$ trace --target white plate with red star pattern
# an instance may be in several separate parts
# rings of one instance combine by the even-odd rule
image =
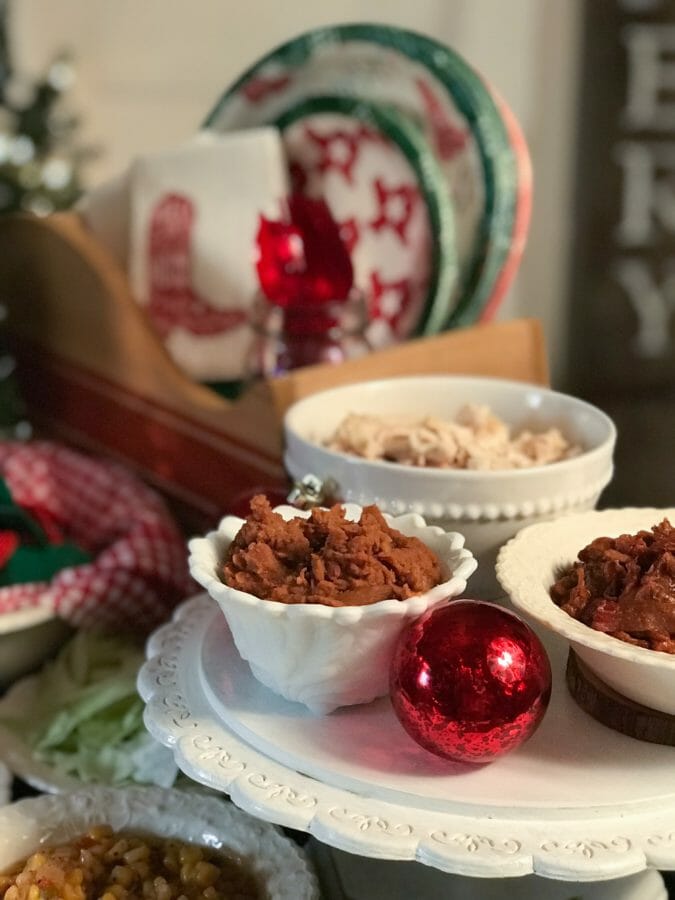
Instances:
[[[283,129],[292,172],[309,193],[324,194],[353,251],[357,284],[368,297],[371,319],[370,337],[375,347],[415,334],[426,334],[491,316],[515,272],[528,228],[531,185],[527,150],[519,128],[505,104],[456,53],[427,37],[381,25],[344,25],[309,32],[270,52],[228,89],[207,118],[206,127],[221,131],[274,123]]]
[[[370,323],[367,334],[372,346],[380,347],[409,336],[426,315],[430,329],[438,330],[443,326],[449,305],[438,301],[427,314],[425,308],[428,295],[449,299],[457,283],[458,271],[455,244],[454,215],[449,197],[444,189],[442,172],[418,127],[395,110],[335,96],[314,97],[290,109],[278,120],[296,188],[313,197],[324,197],[341,227],[341,233],[351,254],[356,283],[368,298]]]

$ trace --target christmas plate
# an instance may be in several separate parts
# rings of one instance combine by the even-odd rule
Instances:
[[[369,341],[376,348],[411,335],[419,325],[425,331],[441,330],[450,312],[452,292],[457,282],[453,208],[443,182],[443,174],[419,127],[395,109],[343,96],[314,96],[285,111],[276,123],[282,130],[296,188],[312,196],[325,198],[339,224],[352,259],[356,284],[364,288],[369,304]]]
[[[236,804],[262,818],[314,834],[319,840],[346,851],[379,858],[416,860],[446,871],[462,874],[501,877],[533,873],[556,879],[588,881],[622,877],[647,867],[675,868],[675,771],[673,749],[640,743],[607,730],[578,710],[564,688],[565,645],[554,636],[549,646],[556,683],[551,706],[539,731],[524,747],[488,766],[472,767],[449,763],[424,752],[407,737],[395,718],[387,697],[367,705],[342,709],[327,717],[314,717],[301,706],[284,701],[257,683],[235,650],[220,612],[206,595],[198,595],[179,609],[173,621],[156,631],[148,643],[148,659],[139,676],[139,690],[147,704],[145,722],[152,733],[173,750],[179,767],[189,776],[210,787],[229,793]]]
[[[513,274],[522,248],[529,216],[530,172],[526,146],[515,120],[503,102],[455,52],[427,37],[385,25],[342,25],[309,32],[276,49],[259,61],[228,89],[207,118],[206,127],[218,130],[237,129],[281,121],[286,113],[317,96],[342,95],[395,110],[419,126],[441,170],[446,191],[454,210],[459,279],[451,297],[445,325],[466,324],[493,310]],[[348,142],[341,142],[337,169],[347,183],[349,172],[343,165],[352,157]],[[381,174],[373,173],[369,190],[377,195],[377,177],[385,189],[392,188],[383,158]],[[385,245],[373,248],[373,258],[385,272],[390,255]],[[419,319],[415,331],[428,334],[434,330],[435,317],[427,315]],[[433,279],[427,299],[427,312],[448,298],[433,294]],[[311,123],[305,116],[306,140],[313,143]],[[333,164],[331,155],[320,157],[320,165]],[[361,223],[368,230],[368,220]]]

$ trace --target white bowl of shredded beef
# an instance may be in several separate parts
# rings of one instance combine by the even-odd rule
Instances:
[[[399,633],[406,624],[447,599],[460,595],[477,565],[461,534],[428,525],[419,515],[392,517],[381,514],[377,507],[362,508],[352,503],[305,512],[286,505],[271,509],[264,497],[253,498],[248,519],[226,516],[215,531],[189,542],[191,574],[219,605],[229,625],[237,649],[259,682],[287,699],[305,704],[314,714],[326,714],[341,706],[365,703],[388,692],[389,665]]]
[[[500,551],[496,576],[513,603],[524,614],[566,638],[582,661],[606,684],[625,697],[652,709],[675,716],[675,526],[675,509],[648,508],[588,512],[525,528]]]

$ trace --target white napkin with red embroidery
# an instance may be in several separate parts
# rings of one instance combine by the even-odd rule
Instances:
[[[258,289],[255,267],[256,239],[260,214],[278,219],[282,202],[289,190],[286,159],[278,129],[267,127],[222,134],[203,132],[182,146],[136,159],[126,176],[91,193],[80,206],[81,214],[129,272],[132,291],[177,364],[198,381],[238,380],[244,374],[250,342],[249,313]]]

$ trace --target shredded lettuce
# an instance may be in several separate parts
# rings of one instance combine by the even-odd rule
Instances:
[[[131,782],[171,786],[176,779],[177,769],[171,751],[157,743],[147,731],[143,722],[143,703],[136,690],[136,677],[144,656],[140,649],[122,638],[80,630],[53,660],[33,678],[32,702],[24,704],[22,710],[0,715],[0,724],[9,729],[31,747],[37,759],[63,774],[88,782],[115,784]]]

